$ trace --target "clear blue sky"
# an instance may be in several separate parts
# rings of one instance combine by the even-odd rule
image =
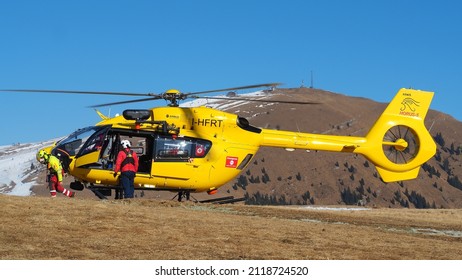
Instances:
[[[447,113],[462,121],[460,106],[462,87],[462,1],[328,1],[291,0],[175,1],[93,1],[88,0],[62,1],[0,1],[0,89],[19,88],[133,92],[137,93],[162,92],[170,88],[177,88],[186,92],[270,82],[283,82],[285,87],[299,87],[303,79],[309,86],[311,70],[314,75],[314,87],[353,96],[360,96],[387,103],[401,86],[437,92],[431,108]],[[88,105],[119,101],[124,97],[15,93],[0,93],[1,134],[0,145],[39,141],[66,135],[78,128],[94,124],[100,119]],[[162,102],[110,107],[111,115],[126,108],[147,108],[166,103]],[[109,108],[102,108],[103,113],[108,113]]]

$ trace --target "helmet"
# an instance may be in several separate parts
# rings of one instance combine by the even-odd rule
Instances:
[[[131,146],[131,144],[129,140],[122,140],[121,143],[122,147],[125,148],[130,148]]]
[[[40,163],[44,163],[48,161],[49,156],[47,152],[43,149],[41,150],[37,153],[36,158]]]

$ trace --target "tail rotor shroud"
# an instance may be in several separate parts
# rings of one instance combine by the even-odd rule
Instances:
[[[416,133],[411,127],[404,125],[397,125],[387,130],[384,136],[382,145],[384,153],[388,159],[392,162],[396,164],[407,164],[415,158],[419,151],[420,147],[420,143],[418,137]]]

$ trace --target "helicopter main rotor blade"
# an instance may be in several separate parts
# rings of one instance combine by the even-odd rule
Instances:
[[[274,87],[282,84],[280,83],[267,83],[263,84],[260,84],[243,86],[219,89],[195,92],[186,93],[186,94],[178,92],[174,94],[168,91],[161,94],[149,93],[140,93],[118,92],[94,91],[61,90],[32,89],[0,89],[0,92],[18,92],[41,93],[53,93],[76,94],[108,95],[129,96],[144,96],[149,98],[147,98],[115,102],[101,104],[90,106],[88,107],[92,108],[123,104],[156,100],[160,99],[164,99],[171,102],[171,106],[178,106],[177,100],[183,100],[188,99],[190,95],[197,94],[201,94],[246,89],[264,87]],[[257,100],[245,99],[248,101],[270,102],[272,101],[261,101]],[[311,103],[291,102],[297,104],[313,104]],[[292,103],[290,102],[282,101],[278,103]],[[219,97],[214,99],[220,99]],[[238,100],[236,97],[234,100]]]
[[[295,104],[303,104],[308,105],[317,104],[321,104],[318,102],[314,102],[294,101],[274,100],[256,99],[250,98],[222,97],[217,97],[211,96],[213,97],[206,96],[208,97],[194,96],[188,96],[188,98],[192,98],[199,99],[197,98],[208,99],[216,99],[234,101],[234,100],[241,101],[257,102],[268,103],[276,103]]]
[[[261,84],[244,86],[228,88],[212,90],[205,91],[193,92],[185,94],[185,96],[187,96],[195,94],[201,94],[218,92],[227,91],[237,90],[244,89],[256,88],[263,87],[274,87],[282,84],[280,83],[267,83],[265,84]]]
[[[90,91],[84,91],[62,90],[47,90],[25,89],[0,89],[0,91],[5,92],[20,92],[41,93],[54,93],[75,94],[85,94],[106,95],[113,95],[134,96],[157,96],[157,94],[149,93],[136,93],[116,92],[112,92]]]
[[[95,105],[89,106],[91,108],[102,107],[116,105],[132,103],[139,102],[150,101],[162,99],[164,98],[160,95],[159,96],[155,96],[147,98],[123,101],[108,103]]]

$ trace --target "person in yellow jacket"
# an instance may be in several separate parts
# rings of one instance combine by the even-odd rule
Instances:
[[[62,183],[63,175],[63,171],[60,160],[56,157],[52,155],[47,153],[46,151],[42,149],[37,154],[37,159],[41,164],[46,164],[49,172],[49,179],[48,179],[51,197],[56,197],[56,193],[59,192],[69,197],[74,197],[75,193],[71,191],[64,188]]]

